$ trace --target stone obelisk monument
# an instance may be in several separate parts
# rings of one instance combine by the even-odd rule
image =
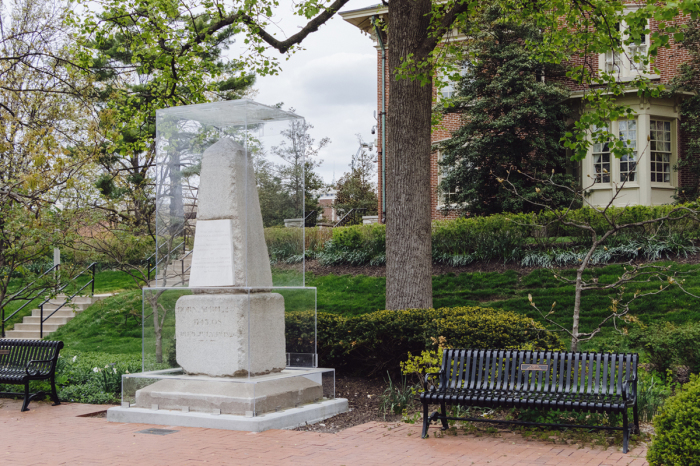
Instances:
[[[270,292],[272,278],[252,160],[248,160],[245,149],[232,139],[223,138],[205,150],[202,160],[197,210],[197,219],[189,286],[195,294],[179,298],[176,305],[176,347],[177,361],[186,373],[213,376],[231,376],[260,375],[282,370],[286,366],[284,316],[284,298],[279,294]]]

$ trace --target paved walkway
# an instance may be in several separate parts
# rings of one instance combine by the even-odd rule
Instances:
[[[419,425],[368,423],[333,434],[274,430],[256,434],[252,433],[195,428],[172,427],[177,432],[163,436],[137,433],[150,425],[108,423],[105,418],[79,417],[105,408],[94,405],[69,404],[53,407],[45,403],[31,403],[29,412],[21,413],[19,401],[0,399],[0,464],[28,466],[33,465],[197,465],[201,464],[224,465],[363,465],[474,465],[522,466],[527,465],[645,465],[646,448],[638,447],[625,456],[617,449],[578,448],[525,440],[514,434],[497,438],[473,437],[462,435],[420,440]]]

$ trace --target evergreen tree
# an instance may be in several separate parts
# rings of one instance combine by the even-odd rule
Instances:
[[[344,174],[336,184],[337,193],[334,206],[339,216],[343,216],[352,209],[361,208],[367,209],[364,215],[377,215],[378,211],[378,201],[375,183],[373,181],[376,170],[375,165],[377,160],[372,155],[363,149],[353,156],[350,172]],[[358,136],[358,141],[362,144],[362,139]]]
[[[480,27],[469,28],[467,51],[470,61],[457,87],[458,95],[449,111],[460,110],[462,114],[463,125],[440,149],[443,155],[441,166],[443,177],[440,187],[441,191],[450,193],[451,208],[456,204],[466,214],[485,215],[502,212],[521,212],[537,208],[525,200],[536,197],[535,184],[527,175],[555,172],[556,181],[569,185],[575,182],[575,178],[567,172],[568,161],[560,139],[565,135],[566,121],[571,109],[565,104],[569,92],[556,81],[566,73],[562,66],[541,63],[533,59],[524,41],[538,41],[540,34],[534,24],[528,24],[504,16],[499,8],[493,7],[487,10],[478,23]],[[498,183],[497,178],[506,178],[510,171],[510,180],[525,198],[514,197]],[[571,199],[565,192],[558,193],[547,187],[547,195],[556,199],[561,206],[570,205]]]

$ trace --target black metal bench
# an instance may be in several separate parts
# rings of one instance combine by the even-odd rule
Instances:
[[[29,382],[36,380],[50,380],[51,386],[50,398],[54,401],[54,406],[60,404],[56,391],[55,380],[55,371],[60,349],[65,345],[60,341],[27,340],[11,339],[0,339],[0,384],[25,384],[24,393],[0,393],[5,396],[25,396],[21,411],[27,411],[29,401],[48,394],[42,391],[29,395]]]
[[[443,354],[441,370],[437,376],[437,385],[429,385],[430,376],[426,376],[425,391],[419,396],[423,407],[423,439],[427,436],[429,424],[435,420],[441,420],[443,430],[448,428],[448,420],[462,420],[497,423],[575,428],[590,428],[623,431],[623,452],[627,454],[630,429],[628,422],[627,408],[633,408],[634,432],[639,433],[637,405],[637,354],[620,354],[598,353],[447,349]],[[481,418],[457,418],[448,416],[446,405],[466,407],[507,408],[525,409],[530,408],[622,414],[623,427],[603,426],[588,426],[564,424],[545,424],[529,422],[492,420]],[[429,404],[440,404],[440,411],[428,416]]]

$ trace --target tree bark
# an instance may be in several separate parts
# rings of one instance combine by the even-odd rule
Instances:
[[[388,153],[387,162],[387,228],[386,251],[387,262],[386,277],[386,308],[392,310],[432,307],[431,203],[430,195],[430,174],[432,82],[422,85],[418,79],[396,79],[395,72],[405,58],[411,56],[417,62],[424,61],[430,51],[424,47],[429,28],[430,0],[390,0],[388,41],[389,53],[389,99],[387,119]]]

